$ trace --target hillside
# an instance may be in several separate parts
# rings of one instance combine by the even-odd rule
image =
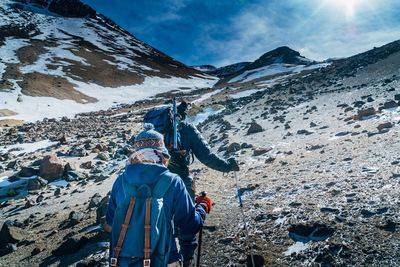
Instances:
[[[78,113],[106,109],[118,103],[131,103],[165,92],[197,89],[212,86],[217,80],[185,65],[142,42],[120,27],[88,6],[77,0],[70,1],[62,0],[5,0],[0,2],[0,43],[1,47],[0,62],[0,119],[32,121],[48,117],[72,116]]]
[[[196,94],[183,91],[181,96],[194,102],[189,120],[196,124],[215,152],[227,157],[234,156],[240,160],[239,187],[244,197],[244,212],[249,224],[251,249],[255,253],[263,255],[268,266],[400,266],[399,243],[399,194],[400,160],[399,156],[400,98],[400,47],[398,41],[348,58],[333,61],[327,66],[282,76],[273,82],[268,80],[254,84],[250,82],[236,83],[227,87],[219,87]],[[88,113],[72,119],[50,119],[26,125],[0,128],[0,166],[1,224],[8,220],[0,237],[13,229],[16,240],[1,249],[0,266],[13,262],[18,266],[107,266],[108,236],[98,227],[104,218],[107,195],[116,177],[124,167],[132,148],[132,137],[140,131],[143,115],[148,108],[165,103],[165,99],[156,98],[103,111]],[[246,249],[242,219],[235,194],[234,174],[225,175],[209,169],[196,161],[191,169],[196,181],[197,191],[206,190],[216,203],[204,229],[202,266],[245,266]],[[39,167],[44,155],[56,154],[61,171],[56,179],[38,178]]]

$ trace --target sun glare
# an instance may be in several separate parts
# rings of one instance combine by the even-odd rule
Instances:
[[[330,6],[339,9],[343,9],[344,12],[347,18],[352,18],[354,15],[357,8],[360,4],[362,0],[326,0],[325,3]]]

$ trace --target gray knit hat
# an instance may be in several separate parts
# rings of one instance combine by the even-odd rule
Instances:
[[[147,148],[151,148],[160,152],[167,158],[170,158],[168,151],[165,146],[164,139],[163,135],[158,132],[155,130],[153,125],[147,122],[144,126],[144,130],[138,134],[135,138],[134,146],[134,150],[136,151]]]

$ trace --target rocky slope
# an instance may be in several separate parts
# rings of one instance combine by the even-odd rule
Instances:
[[[54,117],[71,116],[79,112],[106,109],[117,103],[129,103],[172,90],[186,90],[212,86],[216,80],[194,69],[188,67],[137,39],[114,23],[78,0],[71,1],[61,0],[5,0],[0,3],[0,119],[9,119],[31,121],[49,116]]]
[[[239,188],[244,198],[244,210],[250,233],[251,252],[264,256],[267,266],[399,266],[400,188],[400,160],[399,156],[400,98],[399,41],[343,60],[335,61],[325,68],[309,70],[307,74],[295,74],[275,82],[255,84],[248,83],[198,92],[184,92],[184,97],[195,102],[190,120],[196,123],[215,151],[226,157],[234,155],[240,160],[241,170],[238,174]],[[104,111],[83,114],[74,119],[51,119],[15,127],[3,127],[0,131],[0,142],[6,146],[0,148],[0,193],[1,197],[0,266],[13,262],[17,266],[107,266],[107,237],[98,227],[102,221],[109,191],[115,178],[124,166],[131,149],[132,137],[140,130],[142,117],[147,108],[164,103],[162,99],[153,99]],[[196,162],[191,168],[197,183],[197,191],[206,190],[215,203],[204,230],[202,262],[201,266],[245,266],[246,254],[250,253],[246,247],[243,223],[235,194],[234,174],[223,175]]]

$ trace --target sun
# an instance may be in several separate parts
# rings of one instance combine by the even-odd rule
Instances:
[[[325,4],[332,7],[336,9],[342,9],[344,12],[347,18],[351,18],[354,17],[356,9],[359,7],[362,1],[363,0],[325,0]]]

